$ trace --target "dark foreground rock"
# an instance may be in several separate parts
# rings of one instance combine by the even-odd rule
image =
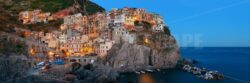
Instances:
[[[94,65],[90,64],[83,66],[78,69],[68,72],[66,76],[69,77],[64,79],[69,79],[70,76],[71,81],[75,82],[76,83],[84,82],[85,83],[98,83],[102,82],[103,83],[112,82],[116,82],[119,77],[119,73],[110,67],[102,65]],[[73,77],[76,80],[72,80]],[[72,66],[73,68],[74,70],[74,66]]]
[[[31,75],[32,76],[23,77],[13,80],[5,82],[8,83],[71,83],[68,81],[61,80],[51,79],[46,79],[46,78],[41,76]]]
[[[30,67],[27,63],[26,56],[16,55],[17,54],[3,55],[0,54],[0,72],[1,70],[0,77],[0,83],[8,82],[9,81],[13,81],[11,80],[16,79],[22,77],[26,75],[27,71]]]
[[[52,68],[54,72],[55,71],[59,71],[57,72],[51,73],[52,70],[48,70],[38,74],[34,75],[21,76],[17,78],[4,81],[3,83],[118,83],[119,75],[119,73],[110,67],[102,65],[92,65],[92,64],[81,66],[83,65],[75,65],[80,63],[73,63],[72,66],[69,67],[69,71],[66,72],[59,69]]]

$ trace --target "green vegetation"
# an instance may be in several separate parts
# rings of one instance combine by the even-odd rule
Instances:
[[[74,0],[34,0],[30,5],[30,9],[32,10],[37,9],[41,9],[46,12],[51,12],[53,13],[63,9],[67,8],[71,6],[75,3]],[[104,8],[103,8],[92,2],[88,1],[86,4],[86,10],[88,14],[91,14],[102,11],[105,11]],[[81,6],[83,7],[85,4],[80,3]],[[82,1],[78,0],[76,1],[80,2]]]
[[[88,13],[89,14],[93,14],[97,12],[105,12],[105,9],[92,2],[88,1],[87,3],[86,10]]]
[[[5,0],[7,1],[2,1],[0,4],[4,10],[11,11],[17,13],[24,10],[28,10],[41,9],[46,12],[53,12],[51,13],[55,12],[59,11],[59,10],[67,8],[73,5],[74,4],[74,0]]]
[[[3,38],[1,38],[0,41],[0,54],[6,54],[10,53],[21,54],[26,54],[27,51],[25,51],[26,49],[24,42],[19,42],[13,43],[15,42],[6,42],[8,41]]]
[[[36,1],[32,1],[30,5],[30,9],[32,10],[37,9],[41,9],[46,12],[56,12],[62,9],[64,9],[73,5],[74,4],[74,0],[34,0]]]
[[[33,31],[43,31],[47,32],[55,30],[58,30],[60,26],[63,22],[63,20],[58,20],[56,21],[52,21],[48,23],[41,23],[33,24],[25,25],[25,28]]]
[[[150,22],[142,21],[136,21],[134,22],[135,26],[143,26],[144,27],[144,31],[150,31],[151,27],[152,29],[152,24],[148,23]]]
[[[174,45],[170,44],[169,44],[163,49],[165,53],[166,51],[167,53],[175,49]]]
[[[14,30],[13,29],[14,27],[25,28],[36,31],[42,31],[40,30],[49,31],[57,29],[62,23],[62,21],[61,20],[50,22],[46,24],[43,23],[41,24],[23,25],[18,19],[18,13],[22,11],[38,9],[40,9],[45,12],[49,12],[54,13],[71,6],[75,3],[74,0],[5,0],[4,1],[0,1],[0,31],[10,32]],[[89,1],[85,4],[86,6],[86,10],[88,14],[93,14],[97,12],[101,12],[105,11],[104,8],[101,7],[94,3],[90,1]],[[76,0],[79,2],[82,0]],[[73,13],[76,13],[80,11],[77,11]],[[84,5],[83,4],[79,4],[82,6]]]
[[[170,36],[171,34],[168,26],[164,26],[164,33]]]

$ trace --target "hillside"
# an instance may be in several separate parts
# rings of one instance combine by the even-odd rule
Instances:
[[[75,4],[74,0],[0,0],[0,31],[4,31],[9,32],[13,31],[12,29],[15,27],[25,28],[38,31],[43,30],[49,30],[58,29],[59,25],[61,25],[62,21],[63,20],[59,20],[51,22],[48,24],[42,24],[24,25],[18,21],[18,16],[19,12],[24,11],[38,9],[40,9],[45,12],[51,12],[52,14],[57,12],[61,10],[72,6]],[[86,5],[86,10],[88,14],[93,14],[93,13],[105,11],[104,8],[101,7],[94,3],[88,0],[86,4],[82,4],[78,3],[82,6]],[[80,2],[83,0],[77,0],[76,1]],[[75,13],[79,12],[80,11],[76,11]]]
[[[141,8],[131,8],[115,9],[107,13],[104,13],[105,9],[90,1],[83,3],[83,0],[0,0],[0,31],[4,33],[9,31],[8,35],[11,34],[18,34],[18,30],[14,33],[14,28],[24,28],[33,31],[32,34],[24,38],[17,38],[18,36],[8,38],[0,37],[0,63],[0,70],[4,72],[0,76],[0,82],[8,81],[8,79],[15,79],[8,82],[13,83],[13,82],[20,83],[32,83],[36,82],[43,83],[47,83],[50,81],[63,81],[61,82],[50,82],[53,83],[65,83],[65,81],[75,83],[118,83],[116,82],[104,82],[107,81],[117,81],[119,74],[117,71],[132,71],[150,68],[156,69],[161,68],[171,68],[175,67],[180,57],[179,52],[179,48],[175,39],[171,34],[170,30],[164,23],[164,19],[159,14],[149,13],[145,10]],[[36,18],[32,18],[39,14],[32,11],[40,8],[42,12],[48,12],[55,16],[59,17],[63,14],[62,18],[50,20],[42,23],[42,21],[30,23],[21,23],[19,16],[21,11],[26,11],[23,17],[30,19],[38,19]],[[36,58],[39,54],[46,57],[46,60],[54,60],[61,57],[53,57],[47,58],[49,56],[58,55],[67,55],[67,58],[62,57],[65,63],[65,65],[52,64],[51,66],[43,66],[46,68],[35,72],[29,72],[28,69],[34,69],[30,67],[34,67],[39,62],[34,59],[42,59],[38,61],[43,61],[44,58]],[[14,38],[23,39],[25,43],[21,42],[19,43],[15,42]],[[65,31],[65,33],[58,33],[55,31]],[[77,57],[81,59],[69,59],[73,57]],[[39,31],[44,32],[41,37]],[[60,25],[64,28],[58,30]],[[50,49],[48,48],[54,48],[57,50]],[[64,48],[59,50],[56,48],[63,48]],[[73,63],[66,61],[67,59]],[[24,76],[28,73],[28,77]],[[91,59],[87,60],[89,56]],[[86,12],[82,12],[85,10],[86,8]],[[64,10],[66,10],[66,15]],[[36,49],[38,49],[36,54]]]

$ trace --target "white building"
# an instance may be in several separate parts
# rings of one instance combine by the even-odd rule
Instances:
[[[106,41],[100,42],[97,44],[99,46],[95,47],[95,51],[98,55],[102,57],[106,56],[108,52],[112,47],[115,42],[111,40]]]
[[[124,26],[117,26],[113,27],[114,31],[113,29],[113,35],[112,36],[114,37],[112,37],[115,42],[119,43],[121,41],[130,43],[134,43],[135,37],[135,35],[134,34],[130,34],[129,31],[124,28]]]
[[[89,41],[89,37],[85,35],[81,35],[83,36],[78,36],[72,37],[67,39],[66,43],[60,45],[62,46],[59,48],[70,51],[71,54],[72,52],[72,55],[77,56],[85,56],[80,53],[82,53],[82,49],[84,46],[83,45]]]
[[[70,15],[64,18],[64,23],[65,25],[69,25],[77,22],[80,22],[82,15],[81,13],[77,13],[79,14],[71,15]]]
[[[126,34],[124,38],[123,39],[129,43],[131,44],[135,43],[134,40],[135,42],[136,35],[134,34]]]
[[[152,26],[153,31],[159,32],[163,32],[164,30],[164,24],[157,24]]]
[[[125,14],[123,14],[115,16],[114,23],[115,24],[121,24],[125,23]]]
[[[59,43],[57,39],[53,39],[53,40],[48,41],[48,47],[53,48],[54,48],[58,47]]]
[[[64,33],[60,35],[59,38],[60,43],[66,43],[67,41],[67,35]]]
[[[19,21],[20,19],[23,23],[24,24],[32,24],[40,22],[42,22],[46,23],[47,22],[49,17],[49,16],[52,14],[48,12],[44,13],[43,14],[42,10],[35,10],[33,11],[23,11],[19,13]]]
[[[67,58],[69,62],[77,62],[84,65],[87,64],[92,64],[96,62],[97,58],[97,56],[94,56],[91,55],[87,56],[71,56]]]
[[[155,23],[152,28],[153,28],[153,31],[155,31],[159,32],[164,31],[164,25],[165,27],[163,17],[162,18],[159,14],[151,13],[152,16],[154,21],[155,21]]]

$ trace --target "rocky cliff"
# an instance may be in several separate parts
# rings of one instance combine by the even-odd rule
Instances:
[[[166,28],[164,32],[159,33],[151,32],[147,30],[142,31],[138,32],[131,32],[132,34],[136,34],[137,38],[135,44],[131,44],[123,42],[114,45],[110,51],[109,52],[108,56],[105,58],[104,63],[109,65],[114,68],[118,70],[126,71],[137,70],[148,68],[171,68],[175,67],[176,64],[179,59],[179,49],[175,39],[169,32],[170,32],[167,27],[164,28]]]

